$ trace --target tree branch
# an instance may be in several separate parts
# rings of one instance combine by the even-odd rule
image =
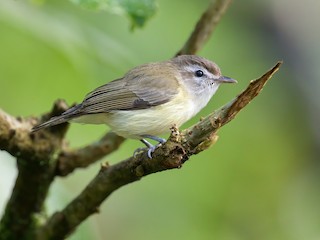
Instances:
[[[180,51],[175,56],[186,54],[195,54],[204,45],[211,35],[213,31],[219,22],[221,18],[226,11],[232,0],[215,0],[217,1],[212,1],[206,11],[202,15],[195,27],[192,33],[187,41]]]
[[[105,156],[118,149],[118,148],[125,140],[124,138],[119,136],[112,132],[109,132],[103,136],[100,140],[96,142],[79,149],[66,149],[62,151],[59,155],[57,160],[57,164],[56,175],[65,176],[72,172],[77,168],[84,168],[95,162]]]
[[[0,150],[5,150],[13,156],[18,157],[41,159],[48,156],[48,151],[50,152],[52,149],[51,145],[55,142],[55,139],[60,139],[65,133],[66,129],[66,125],[61,126],[58,128],[64,131],[60,132],[56,132],[56,134],[39,134],[41,135],[30,134],[30,130],[38,121],[34,118],[24,118],[18,117],[16,118],[6,113],[0,109]],[[50,113],[44,116],[45,120],[49,118],[55,114],[59,114],[67,109],[67,105],[62,101],[57,101],[54,106]],[[50,138],[50,141],[47,140]]]
[[[221,127],[233,119],[239,111],[243,108],[255,97],[259,94],[266,83],[279,68],[282,62],[278,62],[273,68],[257,80],[251,81],[248,87],[237,97],[193,126],[185,130],[180,133],[174,126],[172,129],[172,133],[168,141],[162,146],[156,149],[152,159],[148,159],[146,152],[142,153],[135,157],[130,158],[112,166],[103,165],[99,173],[79,195],[61,211],[54,214],[40,230],[38,234],[38,239],[63,239],[90,215],[97,212],[100,205],[111,193],[122,186],[140,179],[143,177],[153,173],[175,168],[180,168],[183,164],[191,155],[196,154],[206,149],[217,141],[216,133]]]
[[[17,158],[18,174],[13,190],[12,194],[8,202],[3,216],[0,222],[0,239],[23,239],[29,236],[31,240],[35,228],[39,225],[35,216],[41,214],[43,203],[47,195],[48,190],[54,176],[55,168],[55,162],[52,160],[55,153],[60,147],[67,125],[60,126],[61,131],[55,134],[44,133],[35,135],[30,133],[31,125],[35,123],[35,119],[30,119],[14,118],[2,111],[0,113],[0,149],[5,150]],[[57,101],[48,117],[61,113],[66,110],[65,102]]]

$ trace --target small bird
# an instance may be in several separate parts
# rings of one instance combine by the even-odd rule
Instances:
[[[152,154],[157,146],[167,141],[157,136],[170,131],[169,130],[173,125],[180,126],[194,116],[206,105],[217,90],[221,83],[236,83],[237,81],[228,77],[222,76],[220,69],[215,63],[201,57],[193,55],[181,55],[166,61],[145,64],[134,68],[126,73],[123,77],[112,81],[97,88],[88,94],[81,103],[65,111],[59,116],[53,117],[48,121],[34,127],[30,130],[33,132],[69,121],[73,122],[95,124],[106,124],[117,134],[123,137],[128,138],[138,139],[146,145],[148,149],[148,157],[152,159]],[[159,143],[154,146],[145,139],[152,139]]]

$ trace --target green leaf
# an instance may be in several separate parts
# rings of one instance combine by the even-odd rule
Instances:
[[[143,27],[147,20],[149,20],[155,13],[157,9],[157,5],[155,0],[70,0],[74,3],[84,8],[91,10],[104,10],[121,15],[125,15],[128,16],[131,22],[131,28],[133,29],[136,27]]]

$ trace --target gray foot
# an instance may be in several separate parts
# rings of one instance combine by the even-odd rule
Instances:
[[[153,145],[146,140],[142,138],[140,141],[144,143],[147,147],[148,148],[139,148],[134,151],[134,157],[139,153],[142,151],[149,150],[147,151],[147,155],[151,160],[152,158],[152,154],[155,150],[157,147],[166,142],[166,140],[155,136],[149,135],[142,135],[142,137],[151,139],[159,142],[157,145]]]

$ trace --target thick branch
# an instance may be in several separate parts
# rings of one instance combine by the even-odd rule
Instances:
[[[45,133],[34,135],[30,133],[31,125],[36,121],[33,119],[26,119],[14,118],[1,111],[0,114],[0,146],[1,150],[5,150],[17,157],[18,174],[11,197],[8,202],[3,216],[0,222],[0,239],[20,239],[33,238],[34,231],[38,223],[34,216],[41,213],[44,200],[45,200],[49,187],[54,177],[55,165],[53,157],[60,146],[65,126],[60,126],[61,132],[54,134]],[[62,102],[58,101],[49,115],[58,114],[66,109],[66,105]]]
[[[215,133],[225,124],[232,120],[240,110],[246,106],[253,98],[259,94],[265,84],[279,68],[281,64],[280,61],[275,67],[270,70],[260,78],[251,82],[245,91],[236,98],[195,125],[190,128],[185,130],[180,133],[176,128],[172,127],[172,133],[169,140],[161,147],[154,152],[152,159],[148,159],[146,153],[139,154],[136,158],[132,157],[112,166],[103,166],[98,174],[77,198],[76,198],[63,210],[54,214],[38,233],[39,239],[63,239],[81,223],[86,218],[97,211],[102,202],[115,190],[127,184],[138,180],[147,175],[157,172],[174,168],[180,168],[190,155],[195,154],[207,148],[217,140]]]
[[[217,1],[212,1],[207,9],[203,14],[200,19],[197,23],[194,30],[185,44],[182,48],[176,55],[191,54],[195,54],[204,45],[211,35],[213,31],[219,22],[221,18],[227,9],[231,2],[231,0],[215,0]]]
[[[38,134],[30,133],[30,129],[39,121],[34,118],[23,118],[19,117],[15,118],[0,109],[0,150],[4,150],[8,152],[12,155],[16,157],[39,159],[45,158],[49,155],[52,150],[52,145],[58,144],[56,142],[57,138],[60,142],[66,131],[66,124],[56,127],[54,132],[48,133],[43,132]],[[59,115],[68,108],[65,102],[58,100],[54,105],[54,106],[50,113],[44,116],[44,119],[48,119],[52,116]]]

